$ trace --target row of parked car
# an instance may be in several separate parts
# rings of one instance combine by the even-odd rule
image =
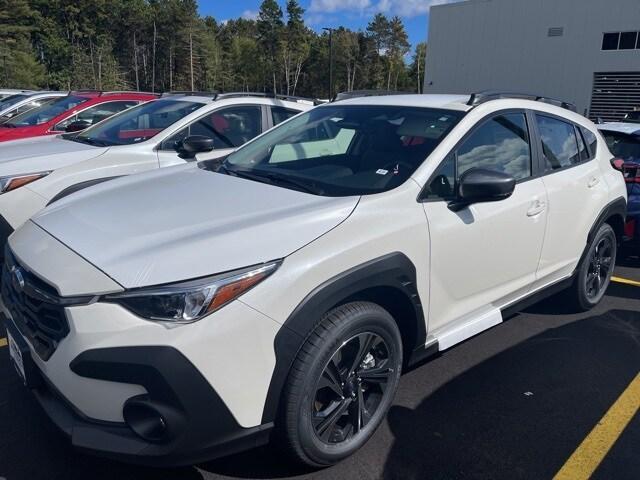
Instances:
[[[318,468],[333,464],[360,449],[380,424],[391,404],[403,369],[502,322],[525,305],[562,290],[575,309],[587,310],[602,300],[613,272],[618,248],[626,233],[627,192],[621,167],[597,127],[565,103],[542,97],[489,92],[466,95],[374,95],[362,91],[319,106],[305,99],[243,93],[166,95],[126,109],[83,130],[0,143],[0,240],[5,244],[2,297],[11,357],[21,379],[30,387],[49,416],[79,449],[119,459],[159,466],[189,464],[274,441],[298,461]],[[80,95],[75,91],[49,104]]]
[[[628,205],[627,220],[625,232],[625,240],[629,246],[632,254],[640,254],[640,111],[635,111],[626,115],[622,122],[602,122],[597,125],[604,137],[611,152],[618,158],[624,161],[622,168],[628,191]]]

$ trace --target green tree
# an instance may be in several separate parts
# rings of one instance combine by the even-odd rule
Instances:
[[[387,89],[391,88],[393,83],[393,88],[397,90],[400,77],[406,75],[406,69],[404,61],[404,57],[410,50],[410,45],[408,41],[408,36],[400,17],[394,16],[389,23],[388,49],[385,53],[388,63],[388,68]]]
[[[289,0],[286,7],[288,19],[284,37],[281,43],[281,51],[283,62],[286,91],[287,95],[295,95],[304,63],[308,59],[310,46],[309,41],[310,33],[304,24],[303,18],[304,10],[296,0]]]
[[[423,93],[425,74],[425,65],[427,48],[427,44],[424,42],[419,42],[416,46],[413,56],[413,60],[409,67],[408,74],[409,77],[413,83],[417,93]]]
[[[283,13],[276,0],[264,0],[260,7],[257,23],[258,35],[258,42],[263,52],[265,52],[268,62],[268,70],[273,82],[273,92],[277,94],[277,66],[278,52],[281,41],[284,26],[283,21]]]
[[[8,86],[38,88],[45,83],[45,69],[37,60],[31,41],[31,35],[34,30],[39,19],[36,11],[32,9],[26,0],[0,0],[0,62],[3,73],[3,83]]]

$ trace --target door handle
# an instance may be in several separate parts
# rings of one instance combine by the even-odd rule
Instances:
[[[544,201],[538,200],[534,200],[531,204],[530,208],[527,212],[527,216],[530,217],[536,216],[542,213],[546,208],[546,204]]]
[[[587,186],[589,187],[587,188],[592,188],[599,184],[600,180],[599,177],[595,177],[594,175],[589,181]]]

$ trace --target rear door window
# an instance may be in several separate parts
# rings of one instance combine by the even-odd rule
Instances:
[[[298,111],[282,107],[278,107],[272,106],[271,111],[273,123],[274,126],[279,124],[301,112]]]
[[[578,148],[578,142],[573,124],[548,116],[536,114],[536,119],[541,139],[543,153],[545,161],[545,167],[547,171],[556,170],[572,166],[580,162],[580,158]]]

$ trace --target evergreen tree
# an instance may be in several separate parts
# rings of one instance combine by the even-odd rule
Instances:
[[[277,61],[283,30],[283,13],[276,0],[264,0],[260,7],[257,23],[258,35],[258,39],[260,46],[267,56],[269,73],[273,82],[272,86],[274,94],[278,92],[277,82]]]
[[[200,17],[196,0],[0,0],[0,85],[27,88],[77,89],[82,88],[110,89],[169,90],[269,91],[328,98],[329,70],[329,39],[326,32],[314,32],[304,24],[304,10],[298,0],[285,1],[286,20],[277,0],[263,0],[256,20],[240,18],[219,23],[213,17]],[[424,46],[419,45],[410,65],[406,65],[409,46],[405,29],[400,19],[377,14],[363,32],[340,27],[334,31],[334,81],[337,90],[373,89],[389,88],[417,90],[424,80]]]

